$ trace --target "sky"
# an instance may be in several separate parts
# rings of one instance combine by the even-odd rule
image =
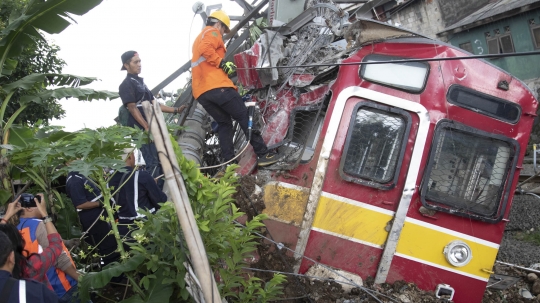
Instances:
[[[199,14],[194,18],[192,7],[196,1],[176,0],[104,0],[101,4],[83,16],[74,16],[77,23],[70,26],[60,34],[47,36],[48,40],[60,47],[59,57],[66,61],[63,73],[96,78],[101,79],[85,87],[117,92],[120,84],[126,76],[126,71],[119,71],[122,65],[120,57],[123,52],[133,49],[139,53],[142,63],[142,76],[147,86],[151,89],[161,82],[191,58],[191,42],[202,29],[203,21]],[[59,100],[66,112],[64,119],[54,120],[50,124],[64,126],[66,131],[74,131],[86,127],[93,129],[113,125],[122,101],[118,98],[111,101],[101,101],[83,102],[76,99]],[[243,12],[235,2],[227,0],[220,1],[202,1],[205,5],[222,4],[225,11],[230,15],[239,15]],[[185,85],[190,73],[184,73],[163,90],[167,92],[175,91]]]

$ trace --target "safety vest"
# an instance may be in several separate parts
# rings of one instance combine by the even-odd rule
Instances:
[[[18,228],[25,241],[25,250],[30,255],[34,253],[41,253],[43,250],[42,246],[38,243],[36,235],[37,228],[41,220],[32,218],[21,218]],[[61,270],[53,266],[47,270],[47,277],[56,294],[60,298],[75,285],[78,284],[76,280],[67,275]],[[75,265],[70,254],[64,244],[62,242],[62,248],[70,260],[74,267]]]
[[[203,30],[197,37],[193,43],[191,67],[192,69],[192,85],[193,95],[196,99],[202,94],[212,89],[230,87],[236,89],[236,87],[225,72],[219,67],[221,60],[225,57],[226,49],[220,32],[215,27],[207,26]]]
[[[25,242],[25,245],[23,253],[27,259],[31,254],[35,253],[40,254],[43,250],[39,244],[37,240],[36,235],[37,228],[41,220],[25,218],[20,218],[20,222],[17,227],[21,235]]]

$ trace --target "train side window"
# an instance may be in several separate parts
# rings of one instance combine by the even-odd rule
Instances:
[[[519,105],[515,103],[479,92],[469,88],[458,85],[452,85],[448,91],[447,96],[447,100],[451,103],[458,106],[463,107],[476,112],[510,123],[514,124],[518,122],[521,115],[521,109]]]
[[[421,187],[421,201],[425,207],[436,210],[493,223],[501,220],[506,208],[510,186],[515,170],[520,147],[516,141],[505,136],[487,133],[453,121],[444,120],[437,125],[430,154]]]
[[[411,125],[411,116],[405,111],[369,102],[361,102],[355,108],[348,131],[339,171],[341,177],[347,181],[381,189],[392,189],[396,185]]]
[[[370,64],[361,65],[361,67],[359,71],[360,77],[369,81],[401,90],[413,93],[419,93],[424,90],[429,72],[430,65],[425,62],[401,62],[399,63],[392,63]],[[365,57],[361,62],[377,62],[386,61],[403,60],[404,58],[395,57],[372,54]]]
[[[292,162],[307,163],[313,158],[322,128],[326,111],[317,108],[313,109],[300,108],[301,109],[294,109],[290,123],[291,126],[282,146],[280,148],[280,153],[288,156],[283,159],[287,162]]]

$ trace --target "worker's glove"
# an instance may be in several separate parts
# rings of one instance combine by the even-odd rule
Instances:
[[[219,67],[228,75],[229,75],[233,74],[236,70],[236,65],[232,62],[227,62],[223,60],[222,60]]]

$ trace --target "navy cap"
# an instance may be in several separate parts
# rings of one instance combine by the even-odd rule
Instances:
[[[123,65],[127,62],[136,55],[137,55],[137,52],[135,51],[127,51],[121,55],[122,65],[121,71],[122,70],[126,70],[125,66]]]

